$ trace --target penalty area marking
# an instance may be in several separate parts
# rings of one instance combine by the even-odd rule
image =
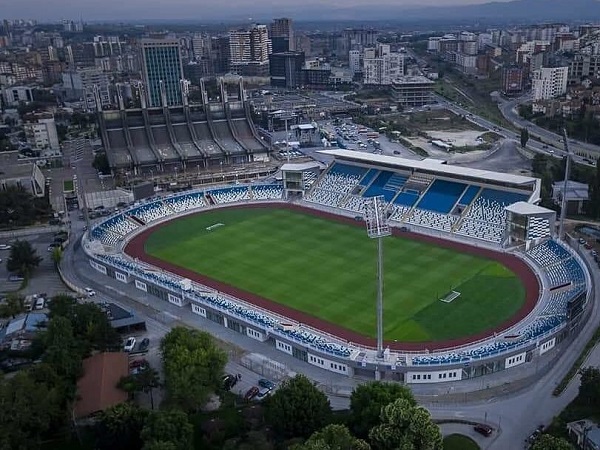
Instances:
[[[452,291],[442,298],[438,299],[441,301],[445,303],[450,303],[461,295],[461,293],[457,291]]]
[[[222,226],[224,226],[224,224],[222,223],[216,223],[206,228],[207,231],[212,231],[212,230]]]

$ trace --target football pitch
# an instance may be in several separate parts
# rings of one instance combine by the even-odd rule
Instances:
[[[368,238],[364,227],[358,227],[295,211],[267,207],[214,210],[177,219],[159,228],[151,234],[145,244],[145,253],[162,260],[193,271],[319,318],[369,337],[376,336],[375,300],[376,296],[376,241]],[[414,342],[440,341],[471,336],[499,325],[515,314],[525,302],[525,289],[520,279],[500,262],[401,237],[387,237],[384,243],[384,338],[389,341]]]

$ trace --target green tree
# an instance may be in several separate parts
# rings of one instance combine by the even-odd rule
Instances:
[[[0,428],[0,449],[29,450],[33,448],[38,448],[43,437],[53,430],[53,425],[64,423],[67,417],[66,410],[61,407],[63,401],[60,390],[43,382],[37,381],[31,377],[28,371],[23,371],[18,373],[13,377],[0,382]]]
[[[160,381],[158,371],[151,367],[147,366],[140,370],[140,372],[122,378],[119,383],[119,388],[130,394],[133,394],[137,392],[142,392],[150,395],[151,405],[151,409],[154,409],[153,389],[160,387]]]
[[[179,327],[175,327],[162,339],[160,348],[162,353],[164,370],[164,383],[166,390],[168,404],[179,407],[187,412],[198,411],[206,402],[210,394],[218,389],[221,384],[221,379],[227,358],[226,354],[216,345],[212,336],[205,332]]]
[[[110,167],[107,155],[105,152],[100,152],[95,155],[92,165],[95,169],[104,175],[107,175],[111,173]]]
[[[111,325],[106,314],[98,305],[91,303],[78,303],[73,297],[62,295],[53,297],[49,310],[49,316],[51,319],[55,317],[66,317],[72,325],[74,334],[80,341],[87,354],[90,350],[106,351],[115,350],[120,348],[123,340]]]
[[[144,445],[143,450],[179,450],[179,449],[176,444],[172,442],[162,441],[154,441],[152,442]]]
[[[5,318],[15,318],[19,314],[25,312],[25,308],[24,301],[23,297],[19,294],[11,293],[5,299],[4,303],[0,304],[0,317]]]
[[[331,408],[326,395],[322,392],[304,375],[296,375],[295,377],[282,383],[266,404],[266,420],[274,431],[281,436],[289,438],[296,437],[307,437],[324,426],[329,420],[331,413]]]
[[[15,227],[29,225],[42,216],[47,214],[49,210],[49,205],[46,199],[36,199],[21,186],[14,186],[10,185],[4,190],[0,191],[0,226],[7,227]],[[45,208],[40,208],[43,202]]]
[[[52,259],[56,267],[58,268],[62,259],[63,253],[62,249],[59,247],[55,247],[52,253]]]
[[[380,423],[370,431],[369,436],[373,448],[377,450],[415,449],[430,450],[442,450],[443,446],[441,433],[439,428],[431,419],[429,412],[424,407],[414,406],[408,399],[400,398],[382,408]]]
[[[537,439],[531,448],[534,450],[574,450],[574,447],[570,443],[570,442],[563,438],[557,437],[547,434],[543,434]]]
[[[144,450],[151,447],[146,447],[161,442],[174,444],[177,450],[187,450],[192,449],[194,428],[188,419],[188,415],[184,412],[179,410],[161,410],[150,413],[141,432],[141,436],[144,443]]]
[[[416,402],[410,389],[397,383],[390,383],[379,381],[363,384],[356,387],[352,393],[350,400],[350,413],[349,425],[355,435],[364,439],[368,437],[370,429],[380,423],[381,410],[382,408],[400,398],[406,399],[412,406],[416,406]]]
[[[580,381],[579,394],[578,398],[580,401],[589,405],[600,405],[600,368],[590,366],[580,370]]]
[[[358,439],[351,434],[346,426],[335,424],[331,424],[321,430],[314,433],[309,438],[304,444],[294,446],[289,450],[370,450],[369,444],[363,440]]]
[[[7,262],[7,270],[18,274],[22,276],[29,276],[34,269],[37,268],[42,259],[42,258],[38,256],[35,250],[32,246],[29,241],[18,240],[12,244]]]
[[[525,148],[529,139],[529,132],[527,128],[522,128],[520,134],[520,139],[521,147]]]
[[[145,423],[148,413],[132,403],[127,402],[112,407],[100,413],[95,427],[96,447],[102,450],[138,450],[142,448],[143,444],[141,433]]]
[[[42,361],[52,367],[60,377],[71,381],[74,385],[76,380],[82,373],[82,362],[85,351],[80,342],[74,335],[71,322],[66,317],[56,317],[49,320],[47,329],[39,336],[46,349],[42,358]]]

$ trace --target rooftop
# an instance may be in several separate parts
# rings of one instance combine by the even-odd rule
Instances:
[[[381,164],[391,168],[402,169],[412,169],[433,172],[442,176],[445,175],[457,177],[476,179],[482,182],[495,182],[505,184],[511,184],[520,187],[527,187],[536,183],[539,179],[531,177],[496,172],[465,167],[442,164],[433,161],[429,159],[419,160],[413,160],[399,157],[358,152],[349,150],[337,149],[331,150],[323,150],[318,153],[320,153],[342,159],[360,163],[373,164]]]
[[[507,211],[512,212],[518,214],[525,215],[542,214],[555,213],[554,211],[537,205],[522,201],[512,204],[505,208]]]
[[[83,418],[104,410],[112,406],[125,402],[128,397],[127,393],[117,387],[119,380],[123,377],[129,374],[128,354],[121,352],[114,353],[100,353],[88,358],[83,361],[83,375],[79,380],[77,384],[77,392],[78,400],[74,408],[74,416],[77,418]]]
[[[30,177],[33,172],[33,161],[24,161],[18,158],[19,152],[15,151],[10,151],[8,152],[0,152],[0,179],[16,179]]]
[[[401,76],[393,80],[392,84],[428,84],[433,85],[434,81],[431,80],[426,77],[422,76]]]

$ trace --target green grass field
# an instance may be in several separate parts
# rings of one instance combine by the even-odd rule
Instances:
[[[370,337],[375,337],[376,259],[376,242],[367,238],[365,229],[287,210],[270,208],[249,208],[216,210],[175,220],[151,234],[145,245],[148,254],[312,315]],[[498,325],[516,313],[525,300],[525,290],[519,278],[507,268],[498,262],[399,237],[385,238],[384,251],[385,264],[384,327],[385,339],[409,342],[437,341],[469,336]],[[462,294],[449,304],[439,301],[453,289]],[[224,224],[207,232],[206,227],[219,223]]]

